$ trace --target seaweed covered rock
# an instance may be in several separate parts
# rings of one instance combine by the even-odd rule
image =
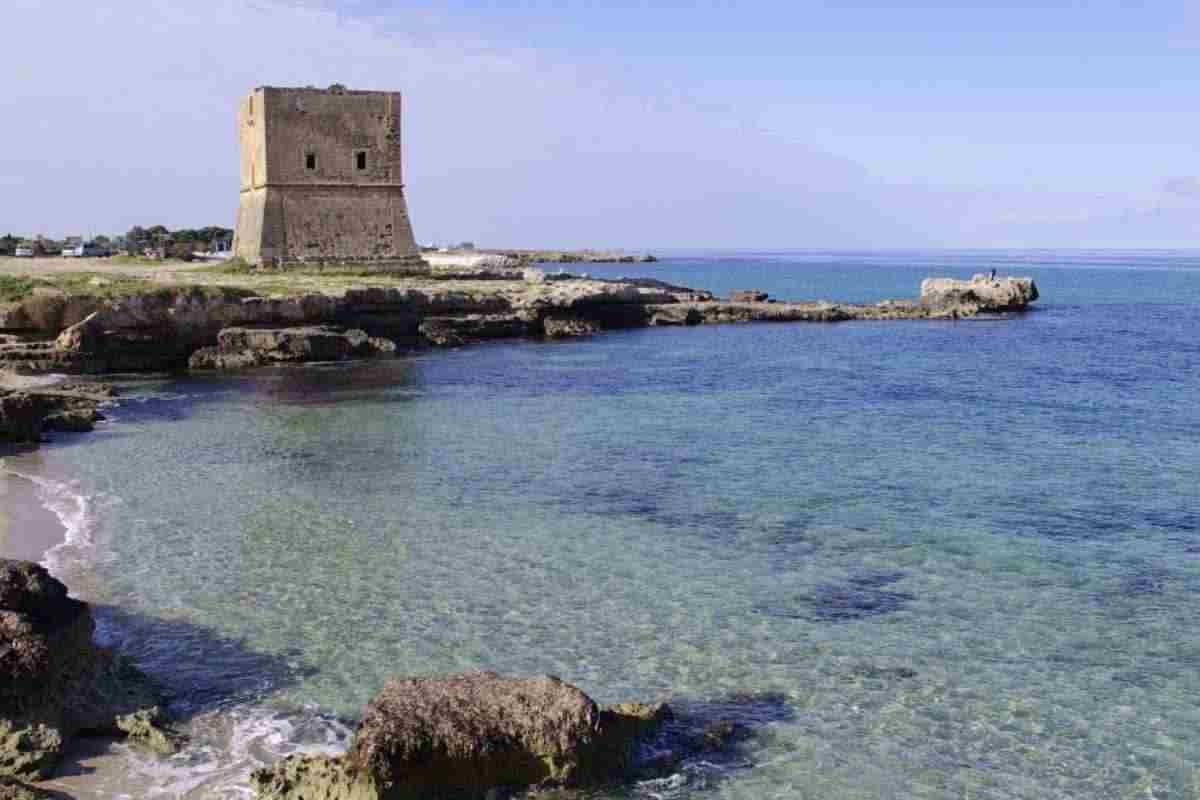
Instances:
[[[547,316],[543,321],[544,337],[551,339],[572,338],[593,335],[598,333],[603,329],[597,321],[575,316]]]
[[[161,725],[160,697],[143,675],[111,651],[93,644],[94,623],[88,604],[70,598],[66,587],[39,565],[29,562],[0,559],[0,776],[34,779],[50,775],[70,738],[86,733],[146,739],[158,749],[171,749],[175,738]]]
[[[413,800],[438,797],[485,798],[496,787],[582,786],[611,780],[622,775],[632,763],[638,741],[654,732],[671,714],[665,706],[632,704],[602,709],[582,691],[552,676],[514,678],[483,672],[433,678],[414,678],[390,681],[368,707],[348,752],[342,756],[290,756],[271,768],[256,771],[252,779],[262,800],[294,800],[320,798],[327,800]]]

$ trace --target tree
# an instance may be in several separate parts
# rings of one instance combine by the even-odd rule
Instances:
[[[193,261],[194,255],[193,246],[191,242],[180,241],[175,243],[171,248],[170,255],[175,258],[188,262]]]
[[[148,231],[144,228],[140,226],[133,226],[125,236],[126,248],[129,252],[136,254],[141,252],[147,245],[150,239]]]

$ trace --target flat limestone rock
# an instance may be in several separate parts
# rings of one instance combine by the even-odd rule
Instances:
[[[411,800],[440,797],[483,800],[497,787],[590,786],[620,777],[631,763],[635,745],[671,716],[667,707],[629,704],[604,710],[578,688],[550,676],[515,678],[485,672],[439,677],[391,680],[369,705],[345,756],[292,756],[251,776],[254,785],[263,800]]]

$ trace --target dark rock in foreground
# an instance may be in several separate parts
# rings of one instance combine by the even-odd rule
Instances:
[[[0,777],[0,800],[47,800],[66,796],[52,793],[7,777]]]
[[[53,407],[49,401],[39,395],[18,391],[0,392],[0,441],[31,442],[40,441],[46,417],[50,414]]]
[[[251,779],[262,800],[416,800],[420,798],[486,798],[495,787],[568,787],[592,785],[620,777],[630,768],[639,739],[652,735],[671,712],[663,705],[630,704],[601,708],[582,691],[553,677],[509,678],[486,672],[435,678],[391,680],[368,707],[348,752],[342,756],[290,756],[272,767],[256,771]]]
[[[29,562],[0,559],[0,776],[33,780],[50,776],[70,739],[82,733],[135,738],[162,752],[173,750],[175,738],[161,726],[160,697],[144,676],[116,654],[93,643],[94,623],[88,604],[69,598],[66,587],[40,566]]]

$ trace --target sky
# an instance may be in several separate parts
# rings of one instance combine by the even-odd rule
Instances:
[[[3,0],[0,109],[0,233],[61,235],[121,232],[136,224],[193,227],[234,224],[238,197],[236,109],[253,86],[345,85],[404,92],[405,182],[416,236],[423,244],[470,240],[486,246],[671,248],[1200,247],[1200,0],[969,3],[782,0],[702,3],[557,0],[499,3],[464,0],[435,4],[362,0]]]

